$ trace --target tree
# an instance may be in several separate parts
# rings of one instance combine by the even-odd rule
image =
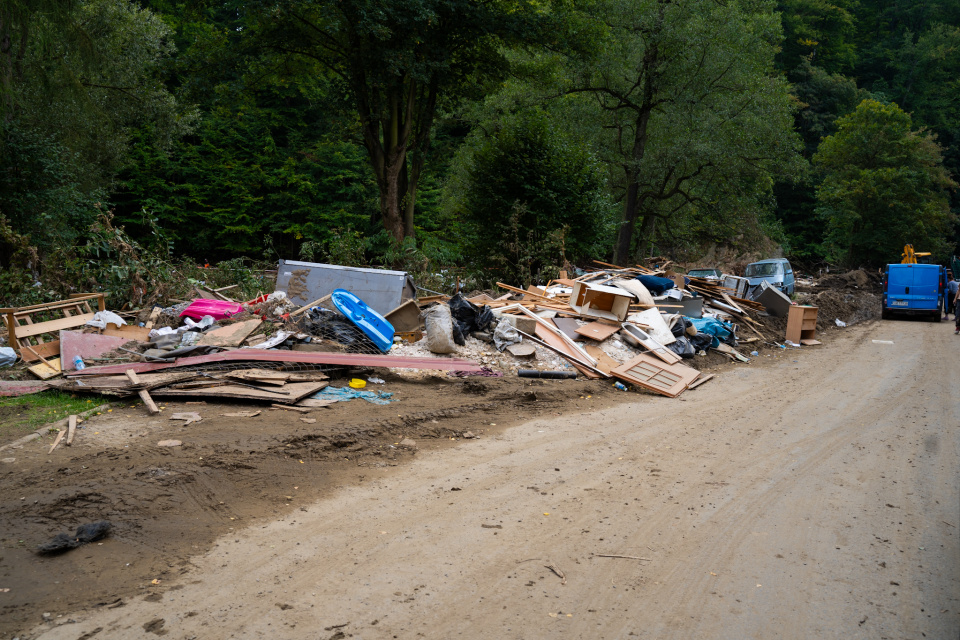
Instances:
[[[468,243],[467,253],[475,269],[495,269],[498,276],[528,285],[541,278],[549,267],[562,268],[565,261],[573,262],[598,256],[611,236],[611,203],[605,193],[604,169],[583,145],[579,145],[561,130],[555,129],[544,111],[530,110],[514,118],[491,135],[486,135],[479,128],[461,151],[463,160],[455,207],[465,224]]]
[[[383,226],[398,244],[415,233],[414,218],[418,186],[426,160],[438,105],[457,94],[476,90],[505,71],[504,47],[531,43],[549,37],[559,38],[559,31],[541,28],[551,14],[524,0],[319,0],[282,0],[246,4],[262,42],[278,53],[308,59],[339,82],[343,93],[349,94],[379,191],[379,208]]]
[[[615,246],[615,261],[626,264],[635,254],[633,243],[635,228],[639,223],[642,252],[657,235],[657,221],[668,222],[689,209],[722,216],[746,205],[756,215],[768,205],[773,173],[794,173],[799,165],[798,141],[792,130],[792,107],[785,80],[773,73],[773,58],[781,36],[779,19],[769,2],[747,0],[718,3],[710,0],[607,0],[594,5],[595,17],[610,28],[601,54],[585,63],[574,63],[568,93],[592,93],[605,116],[605,126],[612,134],[610,159],[622,170],[623,219]]]
[[[817,214],[826,226],[826,254],[831,259],[851,265],[863,264],[880,265],[893,261],[907,242],[942,259],[949,252],[949,239],[955,219],[949,208],[947,190],[957,186],[943,166],[940,148],[928,132],[911,130],[911,117],[895,104],[868,99],[860,103],[854,112],[838,120],[838,132],[824,140],[814,158],[814,163],[824,177],[817,190]]]

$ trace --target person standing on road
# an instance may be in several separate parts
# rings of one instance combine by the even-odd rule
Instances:
[[[947,275],[948,281],[943,300],[944,308],[944,319],[948,319],[952,309],[955,307],[957,294],[960,289],[960,283],[954,277],[951,270],[947,270]]]

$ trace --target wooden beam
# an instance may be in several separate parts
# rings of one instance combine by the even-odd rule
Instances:
[[[152,398],[149,392],[145,389],[140,389],[138,392],[139,397],[143,402],[151,415],[155,415],[161,412]],[[131,369],[126,369],[125,374],[130,381],[135,385],[140,385],[141,383],[135,371]]]
[[[77,415],[70,415],[68,419],[68,428],[67,433],[66,446],[72,446],[75,435],[77,424]]]

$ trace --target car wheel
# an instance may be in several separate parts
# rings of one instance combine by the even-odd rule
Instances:
[[[882,307],[881,314],[881,319],[886,320],[890,319],[891,315],[890,311],[885,307]]]
[[[942,314],[940,310],[938,309],[935,313],[933,317],[933,321],[938,323],[942,322],[943,315]]]

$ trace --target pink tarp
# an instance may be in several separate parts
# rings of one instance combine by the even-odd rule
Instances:
[[[275,350],[238,349],[215,354],[180,358],[173,363],[135,363],[92,367],[69,373],[70,377],[92,375],[110,375],[131,369],[138,373],[209,363],[233,361],[287,362],[292,363],[338,365],[345,366],[451,370],[468,371],[482,371],[481,367],[475,362],[455,358],[419,357],[341,353],[281,351]]]

